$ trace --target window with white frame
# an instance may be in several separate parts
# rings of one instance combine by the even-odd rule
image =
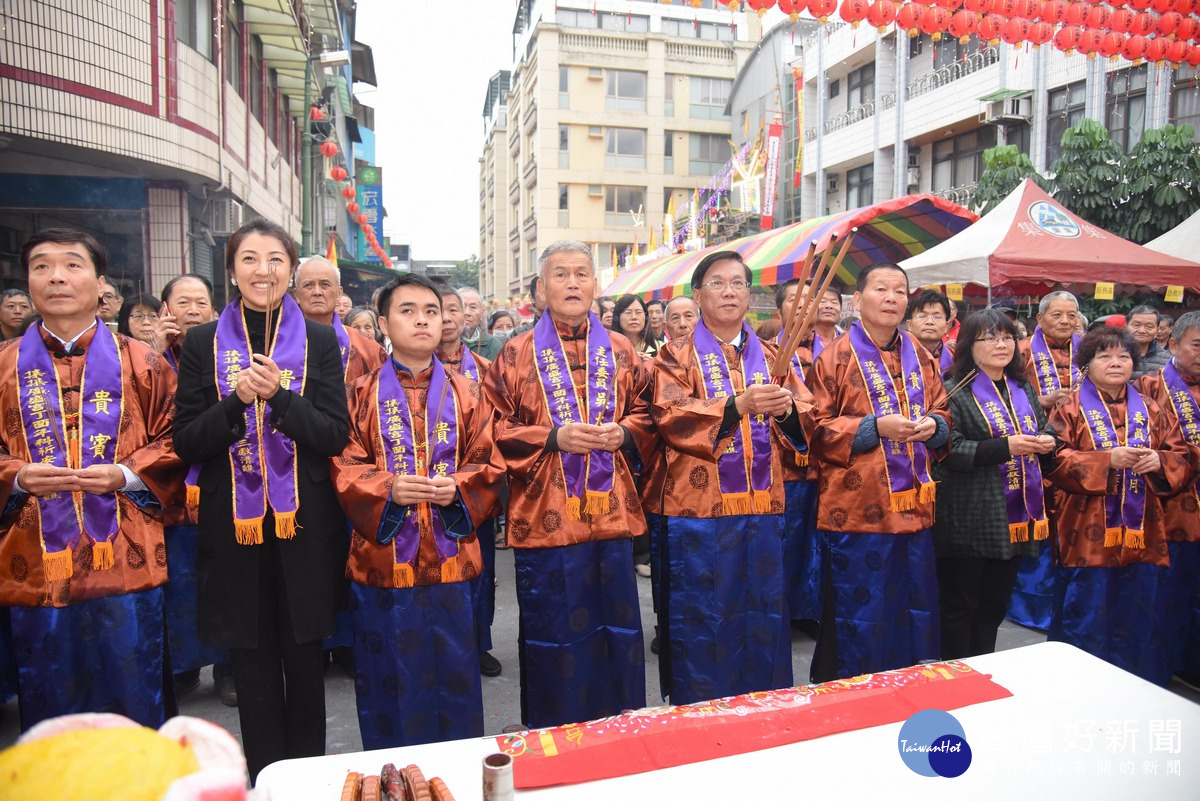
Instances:
[[[606,167],[634,169],[644,169],[646,165],[646,133],[645,129],[620,128],[610,127],[605,129],[606,155]]]

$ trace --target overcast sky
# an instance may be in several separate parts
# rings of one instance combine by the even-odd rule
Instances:
[[[356,38],[372,48],[378,84],[376,91],[362,85],[356,95],[375,110],[376,162],[383,169],[384,204],[388,213],[384,228],[392,243],[409,243],[415,260],[460,260],[479,253],[478,161],[484,140],[482,111],[488,79],[501,69],[511,69],[512,26],[516,8],[514,0],[458,0],[435,2],[412,0],[358,0]]]

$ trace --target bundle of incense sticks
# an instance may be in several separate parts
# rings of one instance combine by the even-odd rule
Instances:
[[[973,368],[957,385],[944,396],[941,401],[928,410],[928,412],[937,411],[948,407],[950,400],[957,394],[967,388],[978,374],[978,368]]]
[[[803,303],[797,301],[784,325],[779,347],[770,373],[779,383],[787,375],[792,357],[799,346],[810,334],[821,299],[831,284],[853,242],[854,236],[858,230],[856,226],[840,243],[841,247],[830,266],[830,260],[839,242],[839,232],[833,232],[821,260],[811,278],[810,290]],[[817,245],[814,240],[810,245],[799,279],[800,283],[798,289],[801,293],[808,280]]]

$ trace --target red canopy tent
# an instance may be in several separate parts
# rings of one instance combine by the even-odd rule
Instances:
[[[1110,282],[1131,291],[1175,285],[1200,292],[1200,263],[1170,256],[1136,244],[1081,220],[1030,180],[1026,179],[997,207],[961,233],[900,263],[915,287],[952,283],[971,283],[983,286],[1007,285],[1018,294],[1041,294],[1050,286]]]

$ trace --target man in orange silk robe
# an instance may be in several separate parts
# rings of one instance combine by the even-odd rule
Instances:
[[[338,340],[342,358],[345,383],[348,389],[353,382],[386,362],[387,354],[384,348],[375,341],[356,330],[345,327],[335,310],[338,300],[343,297],[339,269],[324,257],[314,256],[303,261],[296,271],[294,297],[306,318],[333,327]]]
[[[596,287],[590,248],[581,242],[561,241],[550,244],[539,258],[540,284],[548,307],[533,329],[509,340],[484,380],[484,391],[496,414],[495,440],[505,459],[509,479],[508,542],[515,552],[517,592],[520,609],[520,646],[523,723],[538,728],[614,714],[646,703],[643,643],[630,539],[647,530],[634,481],[634,470],[653,448],[654,437],[646,406],[647,371],[626,337],[606,331],[590,310]]]
[[[11,379],[0,383],[0,405],[6,413],[0,444],[0,603],[10,608],[14,652],[17,664],[22,728],[64,713],[116,711],[150,727],[160,725],[175,703],[164,657],[164,606],[162,585],[168,580],[163,525],[163,506],[181,501],[184,466],[173,450],[171,432],[176,379],[161,357],[139,341],[110,333],[96,317],[106,259],[102,245],[88,234],[69,229],[45,229],[27,241],[20,254],[41,319],[20,338],[0,345],[0,370]]]
[[[1200,686],[1200,494],[1200,481],[1178,493],[1161,499],[1170,563],[1165,578],[1167,586],[1168,642],[1171,669],[1193,687]],[[1187,312],[1174,324],[1169,342],[1172,359],[1165,369],[1144,376],[1135,383],[1143,395],[1153,399],[1165,414],[1180,425],[1181,434],[1191,447],[1196,466],[1200,470],[1200,312]],[[1182,394],[1185,389],[1190,399]]]
[[[1038,325],[1029,338],[1019,343],[1027,379],[1034,388],[1047,415],[1079,385],[1080,373],[1073,365],[1073,357],[1081,338],[1075,332],[1079,317],[1078,300],[1068,291],[1056,291],[1041,298],[1037,317]],[[1040,542],[1037,556],[1023,556],[1006,616],[1023,626],[1045,630],[1050,624],[1054,589],[1053,544],[1055,536]],[[1052,512],[1053,493],[1046,491],[1047,512],[1053,528],[1055,517]]]
[[[1121,499],[1115,521],[1105,511],[1110,498],[1122,492],[1122,470],[1113,469],[1118,454],[1098,447],[1086,421],[1087,403],[1083,392],[1095,377],[1088,373],[1077,390],[1054,408],[1049,423],[1058,439],[1054,469],[1045,475],[1053,487],[1058,551],[1054,603],[1048,639],[1068,642],[1156,684],[1164,685],[1174,671],[1168,640],[1169,623],[1165,610],[1166,576],[1169,557],[1162,499],[1194,484],[1193,452],[1184,441],[1176,421],[1150,397],[1140,396],[1149,418],[1149,443],[1138,447],[1157,453],[1159,468],[1145,474],[1144,512],[1140,517],[1141,529],[1126,533],[1123,514],[1129,504]],[[1132,384],[1124,384],[1118,397],[1099,389],[1117,443],[1134,447],[1130,409],[1139,394]],[[1133,365],[1136,345],[1125,330],[1105,327],[1089,333],[1080,344],[1079,357],[1093,362],[1091,353],[1104,351],[1111,342],[1125,343]],[[1094,347],[1090,344],[1102,335],[1111,338]]]
[[[380,296],[381,326],[393,345],[391,361],[351,388],[351,439],[342,455],[331,460],[331,473],[340,501],[354,528],[346,573],[351,582],[358,715],[364,748],[372,749],[482,736],[482,699],[472,603],[472,582],[483,569],[474,523],[490,518],[497,510],[504,469],[494,457],[490,420],[475,382],[445,369],[433,355],[442,335],[441,298],[435,286],[422,276],[405,275],[393,280]]]
[[[491,630],[495,609],[495,517],[478,523],[476,530],[484,567],[473,581],[473,600],[478,651],[481,672],[483,676],[494,677],[501,675],[502,665],[490,652],[492,647]],[[470,349],[463,338],[466,327],[465,302],[462,293],[445,285],[439,285],[443,307],[442,331],[437,357],[446,369],[478,384],[491,366],[491,361]]]
[[[665,448],[660,554],[666,577],[658,610],[664,695],[675,705],[792,685],[790,630],[784,571],[784,490],[780,462],[805,448],[800,415],[811,410],[811,396],[796,375],[789,371],[783,387],[775,384],[770,375],[777,349],[761,341],[744,322],[750,299],[750,270],[735,251],[719,251],[701,260],[690,282],[703,314],[691,336],[670,341],[655,360],[653,416]]]
[[[928,475],[930,455],[945,446],[949,438],[949,414],[942,406],[944,389],[937,364],[912,336],[899,330],[908,301],[907,275],[893,263],[877,263],[861,271],[855,299],[863,317],[818,356],[808,376],[815,403],[809,430],[810,459],[817,461],[820,478],[817,521],[822,575],[822,619],[812,667],[812,681],[817,682],[910,665],[939,656],[939,616],[931,527],[935,505],[934,485]]]

